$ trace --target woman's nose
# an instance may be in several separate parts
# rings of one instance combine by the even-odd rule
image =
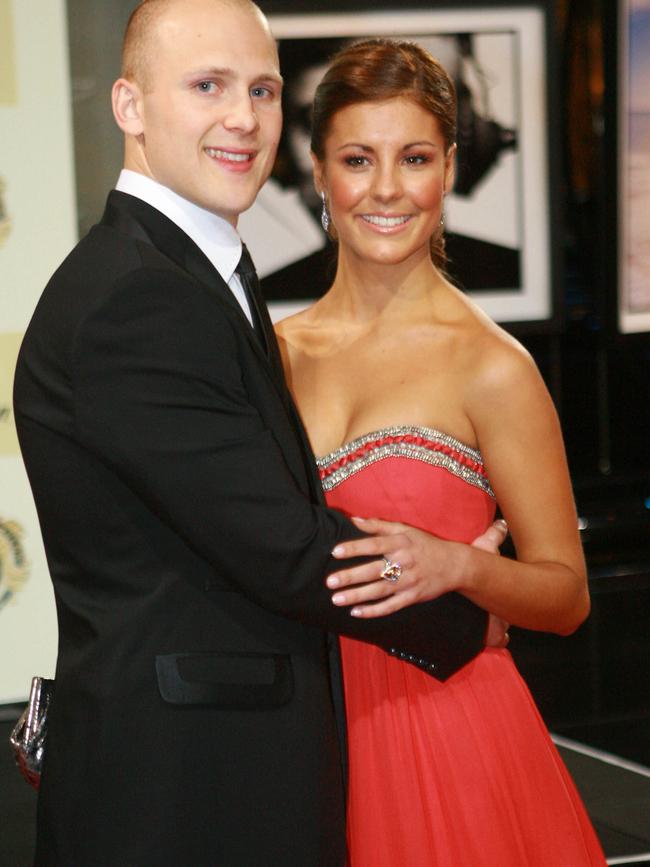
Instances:
[[[379,167],[374,175],[372,193],[377,200],[383,202],[387,202],[399,197],[401,189],[399,170],[393,166],[387,166],[385,167]]]

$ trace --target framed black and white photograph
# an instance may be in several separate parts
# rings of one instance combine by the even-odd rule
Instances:
[[[350,41],[373,36],[404,38],[418,42],[443,63],[455,81],[458,97],[458,148],[455,189],[447,198],[445,218],[450,277],[496,320],[503,323],[546,322],[553,317],[554,256],[551,227],[549,127],[545,12],[538,5],[511,7],[365,13],[277,15],[270,19],[279,47],[285,86],[285,121],[283,137],[274,171],[252,209],[243,215],[238,226],[250,248],[275,320],[296,311],[327,290],[334,276],[335,252],[319,225],[320,202],[313,187],[309,146],[310,107],[316,87],[335,51]]]
[[[650,87],[650,0],[622,0],[619,4],[618,130],[619,172],[619,231],[618,238],[619,328],[623,333],[650,332]]]

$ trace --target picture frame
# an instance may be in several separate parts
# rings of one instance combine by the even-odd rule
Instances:
[[[274,320],[298,311],[324,292],[335,275],[335,253],[319,226],[308,157],[309,141],[306,120],[310,99],[332,53],[347,42],[377,35],[418,41],[440,59],[456,80],[460,103],[470,116],[470,153],[460,140],[455,192],[448,196],[445,215],[451,278],[494,319],[512,330],[543,330],[556,323],[558,304],[558,258],[555,254],[557,225],[553,149],[549,133],[551,113],[548,60],[548,11],[542,3],[506,7],[464,6],[391,12],[350,11],[268,15],[279,46],[281,65],[286,84],[284,139],[274,173],[253,207],[240,218],[239,227],[257,265]],[[291,137],[302,141],[302,159],[287,157]],[[475,140],[478,126],[491,142],[492,149]],[[300,136],[291,126],[303,125]]]
[[[618,311],[618,328],[621,333],[630,334],[650,331],[650,223],[647,216],[650,211],[650,80],[650,0],[618,0],[617,93],[618,211],[617,253]]]

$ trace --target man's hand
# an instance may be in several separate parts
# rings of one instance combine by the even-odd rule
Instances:
[[[503,519],[498,519],[480,536],[471,543],[472,546],[493,554],[499,554],[500,547],[504,542],[508,534],[508,527],[507,522]]]
[[[508,531],[507,523],[502,519],[494,522],[483,535],[472,542],[473,546],[497,555],[500,547],[506,539]],[[485,641],[487,647],[503,648],[507,646],[509,642],[508,628],[509,624],[490,613]]]
[[[509,624],[494,615],[490,614],[486,631],[485,642],[486,647],[501,648],[507,647],[510,637],[508,632]]]

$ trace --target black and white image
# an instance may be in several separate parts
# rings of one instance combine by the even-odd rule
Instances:
[[[278,41],[285,83],[285,128],[274,172],[252,209],[241,217],[239,227],[254,256],[275,319],[296,311],[328,289],[334,275],[335,254],[319,224],[320,204],[313,187],[309,149],[310,102],[329,59],[344,43],[369,36],[396,36],[417,41],[443,63],[455,80],[458,98],[458,152],[455,189],[447,198],[445,218],[450,277],[499,322],[546,320],[552,315],[549,225],[544,19],[540,9],[519,7],[511,10],[353,14],[277,16],[271,22]]]

